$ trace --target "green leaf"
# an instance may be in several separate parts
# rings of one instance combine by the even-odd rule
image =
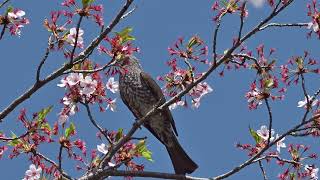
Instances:
[[[75,126],[73,122],[71,122],[69,127],[65,129],[65,137],[68,139],[73,132],[74,134],[75,128]]]
[[[45,129],[49,129],[47,130],[51,131],[51,127],[49,123],[45,123],[41,125],[41,128]]]
[[[221,0],[221,3],[226,7],[227,7],[229,3],[225,0]]]
[[[303,67],[303,60],[304,62],[303,58],[299,57],[296,59],[296,62],[299,68],[302,67]]]
[[[149,161],[153,162],[152,156],[152,152],[148,150],[143,152],[142,151],[142,156],[148,160]]]
[[[8,12],[13,12],[14,10],[13,6],[8,6],[6,10],[6,14],[10,13]]]
[[[198,43],[197,38],[196,37],[192,37],[189,41],[187,47],[190,48]]]
[[[121,128],[120,127],[115,137],[115,140],[118,141],[122,138],[123,134],[123,129]]]
[[[87,7],[95,1],[96,0],[82,0],[82,4],[84,8]]]
[[[271,88],[274,84],[274,83],[273,79],[269,78],[271,79],[267,79],[265,80],[265,84],[267,88]]]
[[[22,141],[20,139],[16,139],[11,141],[7,144],[10,146],[14,146],[13,147],[20,143]],[[12,132],[10,133],[12,134],[11,138],[17,138],[17,135]]]
[[[41,124],[48,114],[52,110],[53,106],[52,105],[48,107],[43,109],[39,112],[38,113],[37,119],[38,117],[37,121],[40,123],[38,124]]]
[[[147,149],[146,145],[145,140],[141,140],[136,146],[135,151],[143,157],[149,161],[153,162],[152,156],[152,152],[151,151]]]
[[[249,130],[251,135],[254,139],[257,144],[261,142],[262,138],[258,135],[256,131],[255,131],[251,128],[249,126]]]
[[[127,27],[125,28],[120,32],[116,32],[116,33],[121,39],[120,44],[126,43],[126,42],[130,41],[135,40],[135,37],[129,34],[132,32],[133,28],[129,27]]]

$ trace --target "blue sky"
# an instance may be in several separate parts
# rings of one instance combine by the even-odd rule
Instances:
[[[236,142],[249,143],[254,143],[248,132],[248,126],[257,129],[268,122],[266,107],[262,105],[258,110],[250,111],[244,96],[249,88],[249,83],[255,78],[255,73],[247,70],[225,72],[225,78],[218,77],[219,69],[206,80],[215,90],[202,100],[200,108],[195,110],[182,108],[172,111],[179,134],[179,141],[190,156],[199,166],[198,170],[194,172],[193,176],[207,177],[216,176],[226,172],[247,159],[246,153],[235,148]],[[135,44],[142,50],[136,56],[141,59],[141,63],[145,71],[149,73],[155,78],[166,73],[169,69],[164,63],[170,58],[167,49],[179,37],[189,38],[193,35],[198,35],[208,44],[210,53],[212,44],[212,35],[214,24],[211,19],[214,15],[210,9],[213,1],[157,0],[152,1],[138,0],[134,3],[138,6],[135,12],[116,27],[114,31],[118,31],[125,27],[130,26],[134,29],[133,34],[136,38]],[[34,83],[36,68],[44,53],[47,42],[48,32],[43,26],[43,20],[50,17],[49,11],[59,9],[60,1],[13,1],[11,4],[24,10],[32,23],[23,29],[21,38],[12,37],[7,34],[0,44],[2,59],[2,69],[0,73],[3,83],[0,93],[0,109],[4,108],[13,100]],[[306,39],[307,30],[302,28],[269,29],[258,34],[245,43],[249,48],[253,49],[263,43],[267,49],[272,47],[277,49],[274,57],[278,60],[279,64],[284,63],[293,55],[303,55],[304,50],[309,50],[312,56],[316,58],[320,55],[317,48],[319,41],[314,38],[310,40]],[[0,124],[0,130],[10,129],[17,134],[24,133],[16,118],[20,108],[27,108],[30,114],[50,105],[54,105],[54,111],[47,117],[52,124],[57,118],[57,114],[62,106],[58,103],[64,94],[63,89],[56,86],[60,78],[41,89],[6,118],[5,122]],[[303,114],[303,110],[296,107],[299,100],[303,99],[302,89],[295,86],[288,88],[285,101],[271,102],[274,118],[274,130],[280,134],[299,121]],[[170,159],[165,149],[146,129],[142,128],[135,136],[148,136],[148,146],[153,153],[154,163],[142,160],[148,171],[173,172]],[[116,130],[121,127],[128,131],[134,121],[134,117],[120,100],[117,93],[118,105],[117,112],[113,113],[109,111],[102,113],[95,111],[95,116],[104,127],[111,130]],[[94,148],[101,142],[95,138],[96,131],[85,116],[85,109],[80,108],[80,112],[71,119],[77,126],[78,137],[86,140],[88,149]],[[218,42],[218,49],[219,53],[232,46],[232,39],[238,31],[239,21],[237,16],[229,16],[223,21]],[[11,161],[4,158],[1,162],[2,177],[9,179],[22,179],[29,164],[26,159],[24,155]],[[306,1],[297,1],[272,22],[310,22],[306,14]],[[268,14],[271,9],[267,6],[256,8],[249,4],[249,17],[245,22],[244,32],[248,31]],[[258,165],[253,164],[228,179],[263,179]],[[121,6],[122,1],[106,0],[95,0],[99,4],[105,4],[104,16],[107,24]],[[61,54],[55,52],[48,58],[42,77],[63,64],[64,60]],[[90,20],[84,20],[85,46],[100,31]],[[310,138],[287,138],[286,142],[304,143],[312,145],[312,151],[319,153],[318,140]],[[274,179],[283,169],[278,167],[273,160],[266,168],[269,179]],[[310,95],[319,87],[319,77],[309,76],[307,80]],[[43,146],[40,150],[47,153],[50,158],[55,159],[59,146]],[[67,163],[63,166],[71,175],[75,175],[74,163]],[[90,57],[99,63],[106,63],[106,58],[95,53]],[[285,150],[283,150],[284,157],[288,157]]]

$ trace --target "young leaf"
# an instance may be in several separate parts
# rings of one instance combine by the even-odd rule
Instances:
[[[6,10],[6,14],[10,13],[8,12],[13,12],[14,9],[13,6],[8,6]]]
[[[129,41],[135,40],[134,36],[128,34],[131,32],[132,32],[133,29],[131,27],[127,27],[120,32],[116,32],[116,33],[121,39],[120,45],[121,44],[125,43]]]
[[[272,78],[265,80],[265,84],[267,88],[271,88],[274,84],[274,82]]]
[[[16,145],[21,143],[21,140],[20,139],[17,139],[10,141],[7,145],[15,147],[13,146],[17,146]],[[17,135],[12,132],[11,131],[12,136],[10,137],[14,139],[15,138],[17,138]]]
[[[65,137],[68,139],[75,131],[75,126],[73,122],[71,122],[69,127],[65,129]]]
[[[249,127],[249,130],[251,135],[254,139],[257,144],[261,142],[262,139],[261,138],[257,133],[257,132],[253,130],[253,129]]]
[[[51,112],[51,111],[53,107],[52,105],[48,107],[43,109],[39,112],[38,113],[37,119],[38,117],[37,121],[39,122],[40,125],[41,123],[44,119],[45,119],[49,112]]]
[[[153,161],[152,157],[152,153],[151,151],[147,149],[146,145],[145,140],[141,140],[141,142],[140,140],[136,146],[135,151],[140,155],[150,161]]]
[[[82,3],[84,8],[87,7],[95,1],[96,0],[82,0]]]
[[[116,142],[120,140],[122,138],[123,134],[123,130],[124,129],[120,128],[117,133],[115,137]]]

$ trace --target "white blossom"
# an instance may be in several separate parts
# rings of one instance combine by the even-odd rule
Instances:
[[[108,149],[106,145],[103,143],[99,145],[97,145],[97,150],[102,153],[105,154],[109,153],[108,152]]]
[[[306,165],[305,164],[304,170],[308,172],[311,179],[312,180],[318,180],[318,174],[319,168],[315,168],[314,166]]]
[[[22,18],[25,14],[26,13],[22,10],[18,10],[16,11],[8,12],[8,17],[14,19],[18,19]]]
[[[170,105],[169,108],[171,110],[175,109],[179,106],[185,106],[185,101],[179,101],[177,102],[176,102]]]
[[[269,130],[267,126],[263,125],[264,126],[261,126],[260,130],[258,130],[256,131],[259,136],[265,140],[268,140],[269,138]],[[275,130],[271,129],[271,136],[270,141],[272,141],[274,139],[273,134],[274,136],[274,131]]]
[[[302,101],[299,101],[298,104],[297,108],[298,107],[305,107],[306,106],[308,102],[307,103],[307,98],[305,97],[306,98]],[[312,106],[313,106],[317,105],[318,101],[318,99],[314,99],[311,105]],[[310,102],[311,100],[312,98],[313,100],[313,96],[309,96],[308,94],[308,98]]]
[[[73,47],[74,46],[76,37],[77,29],[75,28],[71,28],[68,35],[67,34],[67,38],[66,41],[70,43]],[[81,29],[79,29],[78,34],[77,42],[77,46],[82,48],[84,46],[83,43],[83,37],[82,37],[84,33],[85,32]]]
[[[116,110],[116,98],[113,100],[108,101],[108,106],[107,104],[106,110],[110,108],[111,111],[115,112]]]
[[[28,169],[25,173],[25,176],[23,180],[38,180],[40,179],[40,175],[42,170],[41,167],[37,168],[36,167],[34,164],[31,164],[29,167],[29,171]]]
[[[108,89],[113,93],[115,93],[119,91],[119,85],[118,81],[116,81],[115,82],[114,77],[110,77],[106,85],[107,89]]]
[[[97,85],[97,81],[92,79],[92,77],[88,75],[84,78],[80,78],[80,85],[82,88],[80,91],[80,93],[85,95],[88,96],[92,94],[93,94],[96,89]]]
[[[283,142],[285,139],[285,137],[283,138],[276,143],[277,149],[277,150],[280,154],[280,149],[282,148],[286,148],[286,144]],[[280,138],[279,137],[278,133],[277,135],[276,133],[276,139]]]

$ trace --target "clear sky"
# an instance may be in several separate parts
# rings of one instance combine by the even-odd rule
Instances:
[[[247,70],[225,72],[223,79],[217,75],[220,70],[208,77],[207,81],[215,90],[204,98],[199,109],[175,109],[173,113],[179,135],[179,141],[199,167],[192,175],[203,177],[217,176],[230,170],[247,159],[246,153],[235,148],[236,142],[247,143],[254,143],[248,131],[249,126],[256,129],[268,123],[267,108],[263,105],[257,110],[251,112],[247,107],[247,102],[244,96],[249,89],[249,83],[255,78],[255,73]],[[150,73],[154,78],[165,73],[169,70],[165,63],[169,58],[167,48],[173,44],[178,37],[184,37],[188,38],[193,35],[199,35],[208,45],[211,53],[212,35],[214,24],[211,20],[214,15],[210,9],[213,1],[201,0],[194,1],[178,0],[155,0],[151,1],[137,0],[134,4],[138,5],[136,11],[116,27],[114,31],[120,31],[123,27],[130,26],[134,28],[133,34],[136,38],[135,44],[142,50],[136,56],[141,59],[141,63],[145,71]],[[0,109],[2,109],[34,83],[36,68],[44,54],[49,33],[43,26],[43,20],[50,17],[50,10],[59,10],[61,1],[42,0],[38,1],[18,1],[12,0],[12,6],[24,9],[31,23],[23,28],[21,37],[10,37],[8,33],[0,43],[2,87],[0,91]],[[277,49],[274,56],[280,64],[285,62],[293,55],[303,55],[304,50],[310,50],[312,56],[316,58],[320,55],[319,48],[319,41],[315,38],[307,41],[306,36],[307,30],[302,28],[286,28],[282,29],[272,29],[259,33],[247,42],[247,46],[253,50],[260,44],[265,44],[266,49],[273,48]],[[54,111],[47,117],[51,123],[57,120],[57,114],[62,107],[59,103],[64,94],[64,89],[56,86],[60,78],[40,90],[8,116],[4,123],[0,123],[0,130],[7,132],[11,130],[17,134],[24,132],[16,119],[20,108],[26,108],[30,114],[50,105],[54,105]],[[272,109],[274,114],[274,130],[280,134],[299,121],[303,114],[303,110],[296,107],[299,100],[303,99],[301,88],[297,86],[289,87],[284,101],[271,102]],[[102,113],[95,111],[95,117],[106,129],[115,130],[121,127],[128,131],[134,121],[134,117],[120,100],[119,94],[115,94],[118,101],[117,113],[110,112]],[[148,146],[153,153],[154,164],[142,159],[147,171],[173,172],[170,159],[165,149],[146,129],[142,128],[136,136],[148,136]],[[88,150],[95,147],[102,142],[95,138],[96,131],[85,115],[85,110],[81,107],[79,113],[71,118],[76,125],[79,137],[86,140]],[[1,173],[5,179],[22,179],[29,166],[26,156],[22,155],[12,161],[5,158],[0,161]],[[239,21],[238,16],[229,16],[223,21],[218,42],[218,49],[219,53],[232,46],[232,39],[238,31]],[[297,0],[273,22],[307,22],[311,21],[307,16],[306,1]],[[269,13],[270,9],[267,5],[258,8],[249,3],[249,17],[245,22],[244,32],[248,31]],[[253,164],[228,179],[262,179],[261,173],[257,164]],[[121,6],[122,1],[106,0],[95,0],[104,5],[104,17],[107,24]],[[52,53],[47,62],[42,76],[52,71],[63,64],[64,58],[58,53]],[[94,36],[100,31],[91,21],[84,20],[84,29],[85,47]],[[300,139],[287,138],[285,142],[303,143],[312,145],[312,151],[319,153],[318,140],[310,138]],[[269,165],[265,165],[269,179],[274,179],[282,170],[273,160]],[[58,145],[42,146],[41,151],[54,160],[58,150]],[[307,79],[309,93],[312,94],[319,86],[319,76]],[[90,57],[100,64],[107,62],[105,57],[95,53]],[[76,172],[74,168],[75,163],[67,163],[63,167],[73,176]],[[285,149],[283,151],[284,157],[289,157]]]

